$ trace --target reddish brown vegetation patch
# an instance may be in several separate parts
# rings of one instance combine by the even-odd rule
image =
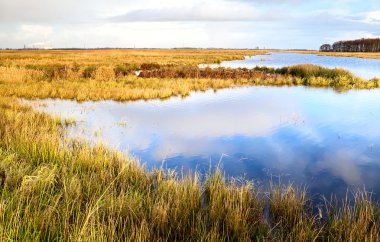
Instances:
[[[251,69],[232,69],[218,68],[214,69],[208,68],[203,69],[195,68],[170,68],[168,69],[163,69],[147,71],[141,71],[138,77],[149,78],[201,78],[224,79],[251,79],[258,78],[275,77],[279,74],[270,74],[263,71],[259,71]]]

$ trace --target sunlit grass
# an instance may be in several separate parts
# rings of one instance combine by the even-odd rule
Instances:
[[[203,90],[246,85],[305,85],[304,81],[313,82],[327,81],[322,86],[331,85],[332,81],[346,85],[344,80],[351,81],[349,76],[340,79],[345,72],[337,71],[338,75],[326,78],[312,67],[293,69],[294,74],[284,73],[276,77],[268,70],[269,76],[248,79],[212,78],[141,78],[128,74],[122,75],[123,69],[115,75],[115,65],[121,61],[112,58],[124,58],[124,52],[112,51],[102,55],[90,52],[79,53],[43,52],[1,52],[1,60],[4,65],[0,69],[0,237],[5,241],[237,241],[379,241],[380,217],[379,205],[365,191],[357,192],[352,201],[348,200],[339,205],[333,200],[327,200],[319,215],[313,212],[313,206],[307,191],[290,185],[273,184],[266,190],[249,181],[242,179],[226,179],[219,169],[202,178],[200,174],[186,174],[160,169],[148,171],[136,160],[100,145],[90,147],[80,140],[66,140],[66,126],[75,125],[75,120],[53,117],[35,111],[17,101],[17,97],[36,98],[67,98],[81,100],[96,100],[103,99],[126,100],[164,98],[176,95],[187,96],[192,90]],[[195,52],[196,58],[184,52],[130,52],[136,63],[153,63],[168,64],[169,60],[192,64],[220,58],[213,56],[214,52],[207,54]],[[45,70],[25,68],[30,63],[42,65],[64,65]],[[151,71],[158,68],[154,64],[145,67]],[[89,66],[97,67],[83,72]],[[232,51],[220,56],[229,56]],[[108,66],[101,63],[113,63]]]
[[[287,86],[300,85],[314,87],[330,87],[338,90],[379,88],[380,83],[379,79],[364,80],[353,75],[349,72],[341,69],[330,69],[312,65],[299,65],[275,69],[263,67],[250,69],[227,69],[223,68],[211,69],[201,69],[196,66],[200,63],[214,62],[214,58],[223,60],[240,59],[245,55],[263,54],[257,51],[229,50],[126,50],[109,50],[105,51],[22,51],[0,52],[0,82],[0,95],[11,97],[38,98],[52,98],[75,99],[79,101],[108,99],[121,100],[153,99],[158,98],[164,99],[173,96],[187,96],[192,91],[204,91],[210,89],[257,85],[280,86]],[[138,78],[135,74],[135,70],[142,70]]]
[[[378,241],[380,224],[378,206],[366,192],[357,192],[353,201],[346,200],[340,207],[331,199],[322,208],[322,217],[312,211],[312,203],[306,190],[301,190],[291,185],[271,185],[268,192],[250,182],[236,179],[226,180],[220,170],[210,173],[203,182],[199,174],[179,174],[174,171],[156,170],[148,171],[135,160],[115,151],[111,151],[102,146],[89,147],[79,141],[69,141],[63,140],[65,128],[54,118],[21,105],[15,99],[1,97],[0,102],[0,154],[1,199],[0,222],[0,238],[20,241],[41,240],[87,241],[112,240],[241,240],[300,241],[326,240]]]
[[[259,54],[265,54],[267,51],[257,50],[221,50],[216,49],[212,50],[189,50],[183,49],[171,50],[149,49],[144,50],[133,49],[129,50],[66,50],[14,51],[10,51],[0,50],[0,65],[5,66],[14,65],[23,67],[28,66],[38,66],[61,65],[69,66],[75,63],[80,66],[90,66],[90,65],[115,67],[115,65],[123,63],[139,65],[145,63],[149,63],[181,65],[191,65],[195,66],[204,63],[219,63],[228,60],[239,60],[244,59],[244,56],[251,56]]]
[[[380,53],[376,52],[333,52],[329,52],[311,51],[286,51],[291,53],[308,54],[314,54],[322,56],[328,56],[347,57],[368,58],[369,59],[380,59]]]
[[[29,98],[51,98],[74,99],[79,101],[111,99],[120,101],[144,99],[164,99],[173,96],[188,96],[191,91],[205,91],[209,89],[216,89],[234,87],[259,85],[276,86],[296,86],[300,85],[314,87],[329,87],[339,90],[380,88],[380,79],[364,80],[359,78],[346,71],[338,69],[330,69],[309,65],[299,65],[293,67],[276,69],[260,68],[253,70],[225,70],[221,69],[205,71],[194,69],[190,71],[177,70],[165,71],[152,71],[148,73],[148,77],[141,78],[134,75],[129,75],[116,78],[113,74],[110,78],[104,78],[106,71],[88,74],[88,79],[81,76],[74,78],[47,80],[29,79],[30,74],[24,70],[11,70],[12,74],[1,75],[0,67],[0,96],[7,96]]]

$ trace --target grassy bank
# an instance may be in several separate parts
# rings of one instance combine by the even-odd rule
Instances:
[[[227,181],[220,171],[207,175],[203,183],[199,174],[178,174],[173,171],[156,170],[147,172],[137,161],[101,146],[89,147],[78,141],[64,139],[66,126],[75,124],[72,120],[63,121],[35,111],[17,102],[17,97],[38,98],[56,97],[61,98],[75,98],[79,100],[97,100],[102,99],[125,100],[163,98],[175,95],[186,95],[192,90],[248,85],[305,85],[304,81],[323,78],[329,81],[345,80],[339,71],[330,73],[328,77],[322,76],[325,71],[312,68],[300,71],[296,69],[270,70],[252,70],[261,75],[253,78],[225,78],[219,73],[217,77],[191,78],[140,78],[127,74],[115,74],[115,66],[121,62],[108,54],[96,57],[91,53],[77,53],[74,60],[70,52],[66,55],[43,51],[30,53],[34,58],[29,58],[29,52],[12,53],[11,57],[1,51],[0,84],[0,240],[19,241],[171,241],[175,240],[236,241],[264,240],[271,241],[379,241],[380,213],[378,204],[364,191],[356,193],[354,201],[344,201],[340,207],[333,200],[319,205],[319,212],[312,211],[316,204],[310,200],[311,194],[290,185],[272,184],[267,191],[250,182],[239,179]],[[178,52],[169,57],[159,51],[156,57],[145,57],[143,51],[138,53],[130,60],[141,59],[136,65],[150,64],[167,65],[176,57],[185,63],[198,63],[205,55],[214,60],[216,54]],[[60,65],[51,72],[28,66],[32,64],[44,65],[49,62]],[[158,65],[145,65],[146,69],[150,71],[157,69]],[[103,76],[99,72],[108,68],[109,72]],[[163,55],[162,63],[158,61],[159,54]],[[88,69],[92,61],[96,68]],[[227,52],[219,55],[226,56],[232,54]],[[67,69],[66,65],[72,65],[73,69]],[[77,60],[78,66],[72,63]]]
[[[329,69],[311,65],[299,65],[290,67],[275,69],[270,68],[240,69],[235,70],[227,69],[208,69],[202,70],[196,67],[167,67],[163,69],[142,71],[139,78],[132,74],[116,75],[113,69],[106,71],[99,69],[91,75],[87,73],[85,68],[83,73],[67,76],[58,76],[61,74],[53,74],[53,78],[44,76],[43,71],[22,69],[15,67],[0,67],[0,95],[10,97],[39,98],[57,98],[82,100],[96,100],[109,99],[125,101],[130,100],[160,98],[166,98],[179,95],[186,96],[192,91],[204,91],[210,89],[216,89],[232,87],[260,85],[273,86],[294,86],[325,87],[340,90],[380,88],[380,79],[364,80],[356,77],[346,71],[338,69]]]
[[[340,208],[333,202],[328,202],[321,207],[320,215],[313,213],[313,206],[306,192],[290,186],[272,185],[268,191],[262,191],[252,183],[239,180],[226,181],[219,171],[208,175],[203,184],[198,175],[183,175],[161,170],[148,172],[135,161],[101,146],[90,148],[78,142],[71,141],[61,142],[64,129],[61,123],[44,114],[36,113],[28,108],[20,105],[12,98],[0,98],[0,105],[0,138],[0,169],[1,185],[0,232],[2,240],[32,241],[45,240],[85,241],[124,240],[136,241],[169,240],[237,240],[308,241],[320,240],[341,241],[378,241],[380,225],[378,205],[364,192],[357,193],[355,202],[346,202]]]
[[[271,68],[237,69],[200,69],[197,65],[201,63],[208,63],[239,59],[247,55],[263,54],[263,51],[233,50],[100,50],[96,51],[0,51],[0,96],[32,98],[59,98],[83,100],[99,100],[103,99],[130,100],[160,98],[166,98],[177,95],[186,96],[192,91],[233,87],[258,85],[277,86],[287,86],[300,85],[314,87],[326,87],[341,90],[378,88],[380,83],[379,79],[364,80],[354,76],[349,72],[339,69],[329,69],[311,65],[299,65],[291,67],[275,69]],[[138,78],[135,74],[135,70],[143,70]]]
[[[367,58],[370,59],[380,59],[380,53],[378,52],[368,53],[370,52],[329,52],[311,51],[286,51],[291,53],[308,54],[313,54],[323,56],[327,56],[346,57]]]

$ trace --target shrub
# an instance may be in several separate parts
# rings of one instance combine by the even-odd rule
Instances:
[[[71,69],[73,72],[79,72],[80,68],[80,65],[76,62],[74,62]]]
[[[89,66],[85,68],[82,75],[85,78],[94,78],[95,76],[96,66]]]
[[[51,80],[56,79],[67,78],[68,74],[69,67],[68,67],[65,65],[60,64],[46,65],[32,65],[30,64],[25,66],[26,69],[42,71],[43,73],[43,77],[46,79]]]
[[[135,64],[134,63],[130,64],[124,63],[126,64],[117,64],[114,69],[115,76],[125,76],[132,73],[132,71],[136,71],[139,70],[138,66]]]
[[[162,67],[159,64],[155,63],[143,63],[142,65],[141,63],[140,69],[143,70],[154,70],[159,69]]]
[[[56,65],[47,66],[43,69],[44,75],[44,76],[50,80],[54,79],[65,78],[67,77],[68,69],[65,65],[55,64]]]
[[[279,72],[280,72],[303,78],[320,77],[321,77],[334,79],[342,77],[353,78],[355,77],[349,71],[342,69],[336,68],[332,69],[319,66],[310,64],[299,64],[301,65],[296,65],[285,68],[280,69]]]

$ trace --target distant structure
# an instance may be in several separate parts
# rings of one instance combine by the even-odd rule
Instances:
[[[363,37],[363,39],[344,41],[340,41],[336,42],[331,45],[329,44],[325,44],[320,47],[320,51],[323,52],[380,52],[380,38],[368,39],[364,39]]]
[[[51,42],[36,42],[38,43],[34,43],[26,45],[24,43],[24,49],[28,49],[30,50],[37,49],[35,50],[45,49],[43,50],[53,49],[53,46]]]

